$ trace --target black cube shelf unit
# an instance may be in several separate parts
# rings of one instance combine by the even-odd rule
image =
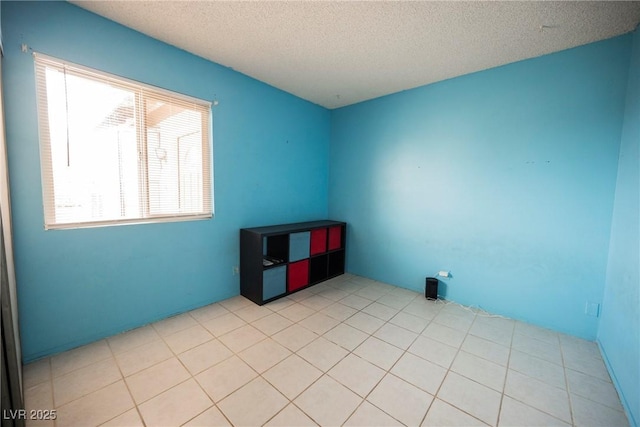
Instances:
[[[251,228],[240,229],[240,279],[241,295],[260,305],[345,273],[345,261],[346,222],[324,220],[308,222]]]

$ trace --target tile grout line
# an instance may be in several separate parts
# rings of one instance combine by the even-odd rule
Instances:
[[[363,401],[366,401],[386,414],[390,416],[403,424],[403,423],[392,415],[387,412],[373,403],[366,400],[366,399],[378,386],[384,379],[388,375],[393,375],[394,377],[406,382],[412,386],[430,395],[427,391],[408,382],[403,379],[398,377],[390,371],[397,365],[397,363],[406,353],[413,354],[408,352],[408,350],[418,339],[431,322],[432,318],[425,326],[420,333],[416,333],[416,337],[412,341],[407,347],[406,349],[400,349],[404,352],[400,356],[385,373],[383,376],[369,392],[365,397]],[[424,422],[424,419],[435,399],[435,394],[432,400],[425,413],[421,420],[420,425]],[[418,297],[416,297],[404,307],[397,312],[399,313]],[[385,324],[388,324],[388,320]],[[396,316],[394,315],[392,318]]]
[[[54,385],[53,368],[52,357],[47,357],[49,369],[49,377],[51,392],[51,400],[53,408],[51,408],[56,410],[56,417],[53,421],[53,423],[54,427],[57,427],[57,408],[58,410],[55,400]]]
[[[496,422],[496,426],[500,425],[500,419],[502,415],[502,408],[504,400],[506,389],[506,385],[510,367],[513,342],[514,337],[515,333],[515,323],[512,327],[508,354],[506,367],[505,372],[500,399],[498,411],[498,416]]]
[[[146,422],[143,417],[136,402],[130,389],[129,385],[126,380],[126,378],[118,362],[110,342],[109,342],[107,338],[106,342],[113,359],[120,373],[122,380],[132,402],[140,420],[141,420],[144,426],[146,426]],[[119,414],[101,424],[104,424],[112,420],[125,413],[131,409],[129,409],[120,414]]]
[[[111,355],[115,362],[115,353],[113,353],[113,350],[107,341],[106,343],[110,349],[110,351]],[[172,352],[174,355],[174,357],[178,358],[181,363],[179,356],[170,346],[169,348]],[[122,371],[116,361],[116,365],[117,365],[120,372],[122,378],[124,379],[125,377],[122,372]],[[166,340],[165,341],[165,337],[159,334],[158,334],[159,336],[165,344],[168,344]],[[234,355],[238,355],[239,354],[233,351],[234,350],[229,349]],[[145,368],[146,369],[150,368],[158,364],[163,362],[159,362],[149,367]],[[176,331],[175,333],[178,333],[187,329],[189,328],[184,328],[180,331]],[[191,378],[195,378],[194,377],[187,368],[187,370],[189,373]],[[371,302],[371,303],[364,307],[363,308],[363,309],[367,307],[373,303],[374,301]],[[216,338],[214,335],[212,339],[207,341],[208,342],[209,342]],[[125,380],[125,384],[127,384],[127,389],[128,389],[129,393],[131,393],[129,389],[128,388],[128,385]],[[313,310],[317,313],[319,313],[321,311],[315,310]],[[234,329],[232,330],[225,333],[229,333],[236,329]],[[169,389],[169,390],[172,388],[178,386],[176,385],[175,385]],[[200,324],[195,318],[194,320],[199,324]],[[369,334],[369,337],[373,336],[373,334]],[[226,347],[222,341],[221,343],[222,345]],[[157,396],[154,396],[149,399],[149,400],[151,399]],[[250,323],[246,323],[250,325],[252,324]],[[157,331],[154,327],[154,329],[157,333]],[[269,337],[265,337],[265,339],[267,338],[271,338]],[[136,346],[137,349],[140,346]],[[304,320],[305,319],[301,319],[300,321]],[[122,415],[120,414],[115,417]],[[164,391],[161,393],[160,394],[164,393]],[[398,312],[400,311],[402,310],[398,310]],[[299,325],[303,327],[305,326]],[[136,407],[137,409],[137,405],[136,403]],[[362,308],[361,310],[358,311],[362,311]],[[336,364],[339,363],[338,361]],[[182,384],[183,382],[179,383]],[[214,405],[216,405],[215,402]],[[260,319],[255,319],[258,320]],[[205,343],[200,343],[203,344]],[[226,395],[225,398],[227,397]],[[135,399],[134,402],[135,404]],[[237,329],[239,328],[235,328]],[[321,336],[320,334],[319,336]],[[188,351],[187,349],[186,351]],[[350,353],[352,353],[351,351]],[[258,375],[260,375],[259,373]],[[186,379],[185,381],[187,381]],[[355,313],[354,314],[355,316]],[[386,322],[385,323],[386,325]],[[384,324],[383,325],[384,327]],[[375,331],[374,332],[375,334]],[[417,337],[416,338],[417,340]],[[295,352],[294,353],[295,355]],[[348,354],[347,355],[348,357]]]
[[[239,356],[239,352],[234,351],[230,348],[222,341],[219,338],[238,329],[247,325],[251,326],[265,335],[265,338],[262,339],[248,347],[249,348],[259,343],[271,338],[271,336],[265,334],[254,326],[253,327],[252,323],[277,312],[270,309],[271,313],[249,322],[234,313],[244,308],[243,306],[235,310],[230,310],[223,305],[221,305],[225,310],[241,319],[246,324],[230,330],[219,336],[217,336],[210,331],[205,327],[207,330],[213,337],[212,339],[184,351],[182,354],[199,346],[215,340],[221,344],[225,348],[230,351],[232,355],[205,369],[199,372],[198,375],[203,372],[235,356],[257,374],[257,376],[233,391],[219,399],[219,403],[257,378],[262,378],[266,381],[259,372],[256,371],[252,366],[248,364]],[[233,425],[224,412],[218,407],[218,403],[206,392],[198,380],[184,364],[177,354],[176,357],[177,357],[198,386],[212,402],[214,404],[187,421],[188,422],[196,418],[212,408],[215,407],[229,423],[231,425]],[[209,319],[205,319],[205,321],[213,320],[217,317],[220,317],[228,313],[224,313],[219,316],[215,316]],[[201,322],[194,318],[195,321],[200,325],[204,327]]]
[[[362,398],[362,400],[347,417],[344,422],[348,421],[357,411],[362,405],[366,402],[375,407],[390,417],[404,425],[402,422],[392,415],[380,408],[378,406],[371,402],[366,399],[371,395],[371,394],[386,377],[388,375],[392,375],[390,371],[397,362],[406,352],[406,350],[402,349],[400,350],[403,350],[403,354],[396,360],[389,369],[384,371],[384,374],[369,391],[364,397],[363,397],[351,390],[353,392],[357,395]],[[353,354],[354,356],[359,358],[363,360],[367,363],[369,363],[373,366],[380,368],[380,367],[352,352],[350,352],[345,358],[350,354]],[[375,333],[379,330],[385,325],[388,324],[388,319],[384,324],[377,329],[371,334],[370,333],[369,338],[374,336]],[[368,307],[375,302],[378,300],[374,300],[372,303],[366,306],[361,310],[356,313],[354,313],[354,315]],[[344,384],[340,383],[338,380],[334,378],[334,380],[338,382],[344,386]],[[419,335],[414,338],[414,342],[417,339]],[[357,346],[354,350],[358,348],[362,343],[361,344]],[[363,341],[363,343],[368,339],[368,338]],[[401,309],[397,311],[400,313]],[[397,314],[396,312],[392,318]],[[329,371],[328,369],[327,374],[327,376]],[[385,294],[386,295],[389,293]],[[364,313],[367,314],[369,313]]]
[[[452,359],[442,380],[434,396],[434,403],[438,396],[438,395],[444,383],[450,372],[454,373],[482,385],[484,385],[455,372],[451,370],[451,368],[458,355],[462,350],[462,346],[470,332],[472,326],[476,319],[476,314],[475,312],[473,320],[469,326],[461,343],[457,347],[456,353]],[[475,419],[477,419],[484,423],[484,421],[471,414],[455,405],[442,399],[439,399],[451,406]],[[427,416],[430,409],[433,404],[433,401],[432,403],[424,416],[421,424],[425,422]],[[441,307],[440,311],[443,309]],[[446,301],[445,304],[446,307]]]
[[[177,359],[177,360],[189,375],[187,379],[176,384],[161,392],[150,397],[139,404],[134,399],[125,376],[121,373],[126,386],[131,396],[140,418],[145,426],[146,423],[140,411],[139,405],[147,402],[170,390],[183,384],[192,379],[211,401],[213,405],[208,407],[203,411],[197,414],[193,419],[217,404],[215,403],[202,388],[196,378],[184,364],[180,358],[178,353],[175,352],[168,343],[165,338],[155,327],[153,323],[151,323],[152,328],[158,336],[160,340],[153,340],[156,341],[162,341],[172,354],[172,357],[162,360],[129,375],[132,376],[151,368],[152,368],[173,358]],[[189,349],[185,350],[185,352],[200,345],[213,341],[216,337],[212,334],[213,338],[197,345]],[[182,332],[190,328],[186,327],[167,335],[167,337]],[[190,311],[183,314],[186,314],[196,322],[196,324],[202,326],[202,324],[190,314]],[[142,347],[140,346],[136,346],[132,350]]]
[[[110,359],[109,357],[106,357],[88,364],[79,368],[74,369],[67,372],[56,377],[54,377],[52,372],[52,378],[51,385],[53,397],[53,406],[57,411],[61,408],[88,396],[91,394],[101,390],[114,384],[121,380],[124,380],[121,373],[121,378],[117,380],[104,385],[94,390],[85,393],[71,400],[60,405],[56,405],[55,398],[54,385],[53,381],[58,378],[62,378],[66,376],[70,375],[78,371],[106,361]],[[118,369],[119,373],[120,371],[119,366],[112,355],[111,358]],[[103,339],[108,347],[111,355],[111,351],[106,340],[107,339]],[[100,340],[96,342],[103,341]],[[57,426],[57,421],[55,423]],[[122,414],[118,414],[118,416]]]
[[[276,391],[286,399],[287,399],[288,403],[265,422],[265,424],[277,416],[284,411],[289,404],[293,405],[297,408],[304,414],[308,417],[315,422],[314,418],[303,410],[299,406],[295,404],[294,400],[296,399],[311,387],[325,375],[328,374],[314,366],[314,368],[320,370],[321,374],[318,378],[311,383],[304,389],[301,391],[292,399],[285,395],[273,384],[269,380],[263,376],[263,373],[258,373],[252,366],[247,364],[252,370],[258,374],[258,378],[262,378],[265,382],[275,389]],[[292,322],[292,324],[268,336],[264,339],[271,339],[280,345],[283,345],[273,338],[273,336],[286,329],[294,325],[298,325],[300,322],[313,315],[320,312],[322,310],[316,310],[310,307],[304,306],[314,311],[314,314],[305,317],[295,322],[291,319],[284,316],[283,317]],[[292,351],[290,355],[273,366],[264,371],[265,372],[269,371],[272,368],[293,355],[299,357],[307,363],[310,363],[296,353],[301,349],[299,349],[296,351]],[[242,388],[255,379],[253,379],[232,392],[220,400],[221,401],[234,393],[238,390]],[[305,348],[306,346],[323,335],[315,334],[319,336],[314,338],[311,342],[306,344],[301,348]],[[290,306],[294,304],[300,304],[300,301],[295,301],[294,299],[294,303],[283,308],[283,310]],[[334,366],[338,364],[341,360],[347,357],[350,352],[348,352],[342,359],[334,364]],[[302,327],[306,330],[309,330],[302,325],[298,326]],[[229,421],[225,414],[221,411],[220,411],[225,417]],[[283,346],[285,348],[290,351],[292,350],[287,347]],[[307,297],[308,298],[317,294],[314,294]],[[279,313],[274,311],[272,312],[277,314]],[[316,332],[310,331],[314,334]],[[261,320],[257,319],[253,321]],[[238,354],[232,351],[236,355]],[[231,426],[233,424],[230,422]],[[281,314],[278,315],[283,316]],[[243,361],[245,364],[247,363]]]
[[[375,384],[363,399],[363,400],[354,410],[347,419],[348,420],[357,410],[365,401],[376,408],[392,418],[397,421],[404,425],[404,424],[394,416],[378,406],[371,402],[366,399],[371,395],[371,394],[386,377],[390,375],[412,386],[425,393],[430,394],[430,393],[408,382],[403,379],[398,377],[393,373],[391,371],[396,365],[403,356],[408,353],[414,355],[408,352],[408,350],[422,334],[435,317],[429,319],[424,319],[429,321],[422,329],[418,334],[412,331],[409,331],[417,335],[407,347],[406,349],[398,347],[393,344],[387,342],[383,340],[380,340],[396,348],[400,349],[402,353],[389,369],[384,370],[384,374],[380,380]],[[401,308],[391,307],[393,309],[398,311],[390,318],[386,321],[375,316],[376,318],[384,321],[384,323],[371,334],[368,336],[376,338],[374,334],[387,324],[392,319],[405,308],[418,298],[418,295],[410,301]],[[388,292],[381,296],[370,304],[364,307],[359,311],[361,311],[368,307],[375,302],[384,305],[384,303],[379,303],[378,300],[384,296],[388,295],[392,292]],[[380,367],[374,364],[367,360],[362,358],[356,354],[350,353],[368,363],[372,364],[372,366]],[[400,328],[408,331],[400,326],[392,324],[390,324]],[[423,422],[425,416],[429,409],[428,407],[423,418]],[[433,396],[432,404],[435,399],[435,396]]]
[[[332,369],[345,359],[350,355],[352,354],[357,357],[359,358],[361,357],[353,353],[353,351],[346,348],[336,343],[332,343],[336,345],[337,345],[347,351],[347,353],[343,357],[324,372],[321,370],[319,370],[323,373],[314,381],[294,397],[294,399],[288,401],[292,404],[297,407],[306,415],[315,422],[316,421],[311,415],[307,413],[296,405],[294,402],[295,398],[296,399],[300,396],[315,384],[323,377],[326,376],[334,381],[335,381],[343,387],[344,387],[351,392],[355,394],[359,398],[363,400],[352,410],[344,421],[345,422],[349,419],[366,400],[366,395],[364,398],[334,378],[328,373]],[[343,323],[350,318],[354,316],[378,300],[373,300],[368,304],[360,309],[356,309],[355,313],[343,320],[337,325],[326,331],[325,334],[319,335],[312,341],[311,342],[315,341],[317,338],[322,337],[327,333],[334,329],[338,326]],[[367,340],[369,338],[373,336],[373,334],[370,334],[357,328],[353,328],[369,335],[363,342]],[[312,309],[316,312],[313,314],[321,313],[322,311],[325,307],[319,310],[316,310],[310,307],[306,306],[304,306]],[[294,323],[294,324],[298,324],[302,321],[314,315],[310,315]],[[376,386],[381,382],[384,377],[384,375],[381,379],[372,389],[367,395],[371,393]],[[334,304],[345,298],[346,298],[350,295],[354,295],[354,293],[348,293],[350,294],[341,299],[337,301],[333,301]],[[264,378],[268,383],[279,391],[278,389],[265,378]],[[299,301],[295,302],[304,305],[302,302],[305,298],[304,298]],[[299,349],[295,352],[292,353],[296,355],[296,356],[301,357],[297,353],[300,349]],[[387,323],[386,321],[385,323],[373,332],[374,333]],[[359,343],[354,349],[354,350],[359,347],[362,343]],[[283,407],[278,413],[282,412],[284,409]],[[314,294],[308,297],[309,298],[318,294]],[[308,344],[302,347],[301,349],[305,347],[311,343],[308,343]],[[270,418],[273,419],[273,417],[277,416],[277,414]],[[387,294],[388,294],[388,292],[381,296],[381,297]],[[304,325],[298,325],[300,326],[304,328]],[[372,362],[366,361],[367,363],[371,363]],[[349,307],[354,309],[356,308],[353,307]],[[302,358],[302,359],[306,361],[306,359]],[[317,367],[313,366],[317,369],[319,368]],[[376,365],[371,364],[375,367]],[[331,342],[333,341],[328,340]],[[363,298],[365,297],[360,297]],[[367,314],[369,313],[364,313]],[[376,316],[371,316],[374,317]],[[349,326],[351,325],[346,325]]]
[[[567,373],[567,368],[565,362],[565,358],[562,344],[560,340],[559,336],[557,336],[558,344],[560,351],[560,353],[562,364],[563,373],[567,396],[567,400],[569,407],[570,424],[575,427],[576,423],[574,418],[573,403],[571,396],[569,383]]]
[[[564,389],[555,385],[529,375],[526,373],[510,368],[512,370],[526,377],[535,381],[538,381],[549,387],[553,387],[555,389],[561,390],[568,393],[568,384],[566,378],[566,371],[564,365],[564,361],[562,366],[543,358],[533,355],[529,355],[532,357],[554,365],[558,367],[562,368],[566,386]],[[566,424],[566,421],[553,414],[549,413],[546,408],[543,409],[533,406],[529,403],[507,394],[507,397],[544,414]],[[538,341],[549,344],[548,342],[540,340],[532,336],[520,333],[522,335],[535,340]],[[570,416],[571,418],[570,425],[575,426],[572,415],[571,408],[570,406]],[[514,329],[513,336],[515,337],[516,333],[515,328]],[[516,351],[523,352],[517,349],[512,349]]]
[[[180,358],[178,354],[173,349],[165,339],[165,337],[156,330],[164,343],[166,345],[183,368],[189,374],[189,378],[150,398],[145,403],[176,387],[187,382],[187,381],[192,380],[207,397],[212,402],[212,406],[206,408],[184,423],[184,424],[199,416],[213,407],[217,407],[216,402],[209,396],[195,377]],[[212,333],[211,335],[213,338],[188,349],[183,352],[183,353],[192,349],[200,345],[202,345],[217,339]],[[203,325],[188,312],[190,318],[194,320],[197,324],[206,329]],[[177,333],[185,331],[188,327],[176,332]],[[141,418],[146,425],[141,413],[140,414]],[[140,413],[138,405],[136,403],[136,407]],[[223,413],[223,415],[226,420],[226,416]],[[172,334],[166,335],[171,337]],[[221,345],[225,345],[221,341]],[[211,332],[207,330],[207,332]]]
[[[398,314],[403,313],[410,315],[413,313],[404,311],[409,305],[418,300],[418,296],[416,296],[400,308],[378,301],[382,298],[389,295],[393,295],[393,289],[387,290],[363,307],[359,309],[350,306],[346,306],[356,311],[343,320],[332,317],[324,312],[325,309],[336,304],[341,304],[340,301],[352,295],[369,300],[373,292],[368,294],[370,297],[364,297],[356,294],[370,286],[379,283],[367,278],[371,283],[365,286],[348,278],[331,285],[327,284],[329,288],[340,290],[339,285],[344,284],[348,282],[356,284],[360,287],[350,290],[343,298],[335,300],[319,294],[323,292],[331,291],[331,289],[324,289],[319,292],[312,293],[301,299],[293,301],[289,306],[296,304],[303,306],[312,311],[312,314],[301,319],[295,322],[279,313],[288,307],[288,306],[278,311],[269,308],[270,312],[249,322],[236,314],[238,311],[248,307],[248,303],[239,307],[235,307],[233,311],[221,304],[219,305],[228,312],[210,318],[204,319],[202,323],[189,312],[184,313],[190,318],[195,321],[197,325],[205,328],[212,338],[187,349],[178,354],[173,348],[169,346],[165,336],[161,335],[154,326],[157,322],[140,327],[150,326],[164,344],[168,346],[173,358],[176,358],[189,375],[187,379],[148,399],[147,401],[188,381],[194,379],[199,388],[208,396],[200,384],[195,377],[203,371],[194,374],[188,369],[179,356],[197,347],[214,341],[218,341],[222,347],[230,351],[231,355],[237,357],[253,371],[257,374],[257,378],[262,378],[272,387],[282,395],[282,392],[259,373],[252,366],[245,362],[240,356],[241,352],[268,339],[270,339],[281,345],[278,341],[274,340],[273,336],[293,325],[297,325],[309,331],[315,335],[311,341],[291,353],[301,358],[312,366],[317,369],[316,366],[300,356],[298,352],[306,347],[321,337],[326,340],[339,347],[346,350],[346,354],[325,371],[320,369],[321,373],[319,377],[292,399],[284,396],[288,403],[269,419],[270,420],[277,416],[290,404],[297,408],[303,413],[313,419],[304,411],[296,405],[293,401],[305,392],[324,376],[330,378],[362,399],[360,403],[354,408],[346,418],[345,422],[349,420],[358,409],[361,408],[365,401],[377,408],[377,406],[366,400],[387,375],[392,375],[398,378],[391,370],[398,364],[399,360],[408,353],[421,359],[426,360],[421,357],[409,352],[409,348],[421,337],[431,338],[423,335],[426,330],[430,325],[435,324],[445,326],[451,328],[448,324],[439,323],[436,319],[443,311],[443,307],[439,309],[437,313],[430,318],[420,332],[416,333],[412,330],[406,329],[404,327],[391,322]],[[372,337],[401,350],[400,356],[391,365],[388,369],[383,369],[384,375],[369,391],[366,396],[362,397],[336,379],[328,373],[351,354],[379,368],[381,367],[354,353],[364,342],[368,341]],[[248,325],[262,333],[265,336],[248,347],[237,352],[233,351],[216,336],[203,325],[203,322],[212,320],[226,314],[232,314],[242,320],[243,325],[225,332],[222,336],[230,333],[240,328]],[[326,334],[340,325],[344,324],[353,328],[366,335],[363,341],[358,344],[351,350],[344,347],[343,346],[325,338]],[[405,349],[374,335],[387,325],[393,325],[416,335]],[[453,362],[454,362],[462,350],[462,346],[467,338],[471,335],[476,336],[471,332],[473,325],[478,324],[478,317],[481,317],[477,312],[473,311],[474,315],[471,323],[467,329],[461,343],[457,347],[456,352],[452,360],[447,369],[443,380],[438,387],[422,419],[422,422],[424,422],[438,395],[446,378],[451,372],[456,372],[452,370]],[[273,314],[278,314],[292,323],[288,326],[269,335],[255,327],[253,323]],[[554,339],[559,347],[561,364],[563,371],[565,389],[564,390],[567,395],[571,420],[571,424],[575,425],[573,402],[571,396],[568,378],[568,368],[566,364],[565,346],[562,345],[559,334],[554,332]],[[502,390],[498,410],[497,422],[500,422],[506,390],[507,377],[511,368],[511,358],[514,350],[517,350],[513,346],[518,323],[516,320],[511,329],[510,345],[508,347],[507,362],[505,368],[505,377],[502,384]],[[323,333],[319,334],[300,323],[317,314],[322,314],[331,318],[339,323]],[[348,319],[360,313],[365,314],[383,322],[382,324],[370,333],[345,323]],[[120,377],[116,382],[122,379],[133,402],[139,417],[144,424],[144,419],[139,411],[139,407],[133,398],[127,382],[110,341],[108,337],[104,339],[107,346],[112,362],[116,364]],[[380,304],[385,307],[391,309],[396,312],[387,320],[363,311],[374,304]],[[55,399],[54,380],[59,377],[70,374],[84,367],[76,368],[59,376],[54,378],[53,371],[53,362],[51,357],[48,357],[49,379],[51,386],[50,396],[52,400],[52,404],[56,409]],[[313,296],[317,296],[328,299],[331,303],[319,309],[302,304],[304,300]],[[550,344],[546,339],[538,339],[546,336],[533,334],[534,330],[530,333],[518,333],[532,340]],[[86,393],[70,402],[65,403],[65,405],[84,397],[111,385],[115,383],[110,383],[96,390]],[[605,381],[596,376],[592,375],[591,371],[585,372],[579,370],[577,372],[590,378],[605,382]],[[551,387],[561,388],[542,380],[532,377],[523,372],[517,371],[526,377],[539,381]],[[549,414],[544,410],[533,407],[525,402],[520,402],[526,406],[535,409],[549,416],[559,420],[555,415]],[[214,403],[203,411],[191,418],[191,420],[199,416],[217,405],[213,399],[209,399]],[[250,383],[253,379],[219,400],[222,401],[243,387]],[[160,361],[133,374],[149,369],[164,362]],[[501,343],[497,343],[492,339],[488,339],[478,336],[478,338],[485,340],[493,344],[501,345]],[[190,327],[186,327],[174,332],[166,337],[183,332]],[[144,343],[133,347],[126,351],[133,351],[143,346],[148,343]],[[477,381],[466,377],[465,375],[459,374],[471,381],[487,387],[486,385]],[[555,365],[555,363],[544,358],[539,358],[536,356],[531,356],[533,357]],[[111,418],[107,422],[116,418],[129,411],[129,409]],[[108,360],[106,358],[90,363],[88,366]],[[485,359],[484,357],[476,356],[491,363],[497,363],[493,360]],[[230,358],[226,358],[207,368],[205,370],[210,368]],[[395,419],[395,417],[383,410],[379,408],[384,413]],[[455,408],[466,414],[466,412],[454,405],[451,405]],[[218,411],[229,421],[226,415],[218,409]],[[398,379],[403,381],[413,386],[414,385],[400,378]],[[455,315],[458,313],[452,312],[448,314]],[[592,401],[588,396],[585,400]],[[419,390],[426,391],[417,386]],[[593,356],[593,360],[599,359]],[[475,419],[474,415],[468,414]],[[55,420],[54,426],[58,424]],[[218,302],[209,305],[219,304]],[[283,347],[290,350],[287,346]],[[440,344],[442,342],[436,339]],[[585,353],[586,357],[590,355]],[[521,400],[513,399],[519,402]],[[448,345],[448,343],[442,343]]]
[[[414,356],[420,357],[409,352],[409,348],[418,340],[433,321],[437,315],[437,313],[433,318],[429,319],[428,318],[428,322],[416,336],[406,349],[403,349],[403,353],[396,361],[389,370],[388,373],[389,375],[393,375],[401,380],[406,382],[406,380],[398,377],[390,371],[397,365],[399,360],[407,354],[410,354]],[[436,398],[436,393],[431,396],[433,397],[425,412],[425,413],[422,417],[419,425],[423,424],[428,413]],[[411,302],[398,311],[400,312],[418,298],[421,297],[419,293]],[[430,393],[423,389],[412,384],[407,382],[420,390],[425,392],[430,395]],[[438,310],[438,314],[443,309]]]
[[[315,420],[315,418],[313,418],[311,414],[309,414],[297,405],[295,404],[294,400],[301,396],[303,394],[308,390],[315,384],[323,377],[326,376],[337,382],[337,383],[346,388],[351,392],[355,394],[360,398],[360,396],[352,390],[347,387],[343,384],[336,380],[327,373],[343,360],[351,354],[352,354],[352,351],[343,347],[340,345],[329,340],[329,341],[343,349],[347,351],[347,352],[340,360],[335,363],[329,368],[328,368],[326,372],[323,371],[317,367],[311,364],[315,368],[319,370],[320,370],[321,374],[317,379],[313,381],[306,387],[301,391],[292,399],[290,399],[286,396],[284,397],[290,400],[289,401],[289,403],[294,405],[295,406],[303,413],[308,417],[319,425],[321,425],[320,423]],[[352,317],[356,314],[360,312],[362,310],[357,310],[357,311],[347,318],[343,320],[337,325],[330,329],[324,334],[320,335],[317,337],[312,341],[306,345],[301,348],[304,348],[319,337],[324,337],[324,335],[346,321],[347,319]],[[348,416],[345,420],[345,422],[348,420],[362,403],[362,401]],[[275,385],[268,381],[268,379],[263,377],[264,380],[268,382],[268,383],[282,394],[283,393],[279,391]],[[311,315],[297,321],[292,324],[297,324],[303,320],[307,318],[313,316]],[[294,354],[302,359],[307,363],[310,363],[296,353],[298,351],[294,352],[292,353]],[[271,418],[269,419],[271,420],[286,408],[286,405],[285,407],[281,409],[278,413]],[[302,298],[304,299],[299,301],[295,301],[295,303],[301,304],[302,303],[300,302],[307,298]],[[315,313],[320,313],[322,309],[321,310],[315,311]],[[308,298],[317,294],[314,294],[308,297],[306,297]],[[304,328],[303,324],[298,326],[300,326]],[[349,295],[353,295],[353,293],[349,293]],[[348,295],[344,297],[344,298],[348,297]],[[335,301],[334,303],[335,303],[339,301]],[[305,307],[310,308],[310,307],[305,306]],[[299,351],[300,349],[297,350]]]

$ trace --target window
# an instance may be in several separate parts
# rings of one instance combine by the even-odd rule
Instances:
[[[212,217],[212,203],[210,136],[210,103],[36,54],[35,58],[45,225],[45,229],[82,227],[135,222],[170,221]]]

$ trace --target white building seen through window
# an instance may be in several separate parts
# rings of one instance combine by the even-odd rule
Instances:
[[[165,221],[206,218],[212,217],[210,118],[211,104],[207,102],[35,54],[39,123],[45,228],[69,228],[133,222]]]

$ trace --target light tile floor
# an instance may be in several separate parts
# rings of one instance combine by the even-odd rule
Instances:
[[[594,343],[457,305],[430,301],[417,293],[352,275],[344,275],[260,307],[242,297],[235,297],[24,366],[25,399],[27,409],[57,409],[57,421],[29,421],[26,425],[85,426],[211,426],[226,425],[249,426],[339,426],[423,426],[528,425],[625,426],[629,425],[598,349]]]

